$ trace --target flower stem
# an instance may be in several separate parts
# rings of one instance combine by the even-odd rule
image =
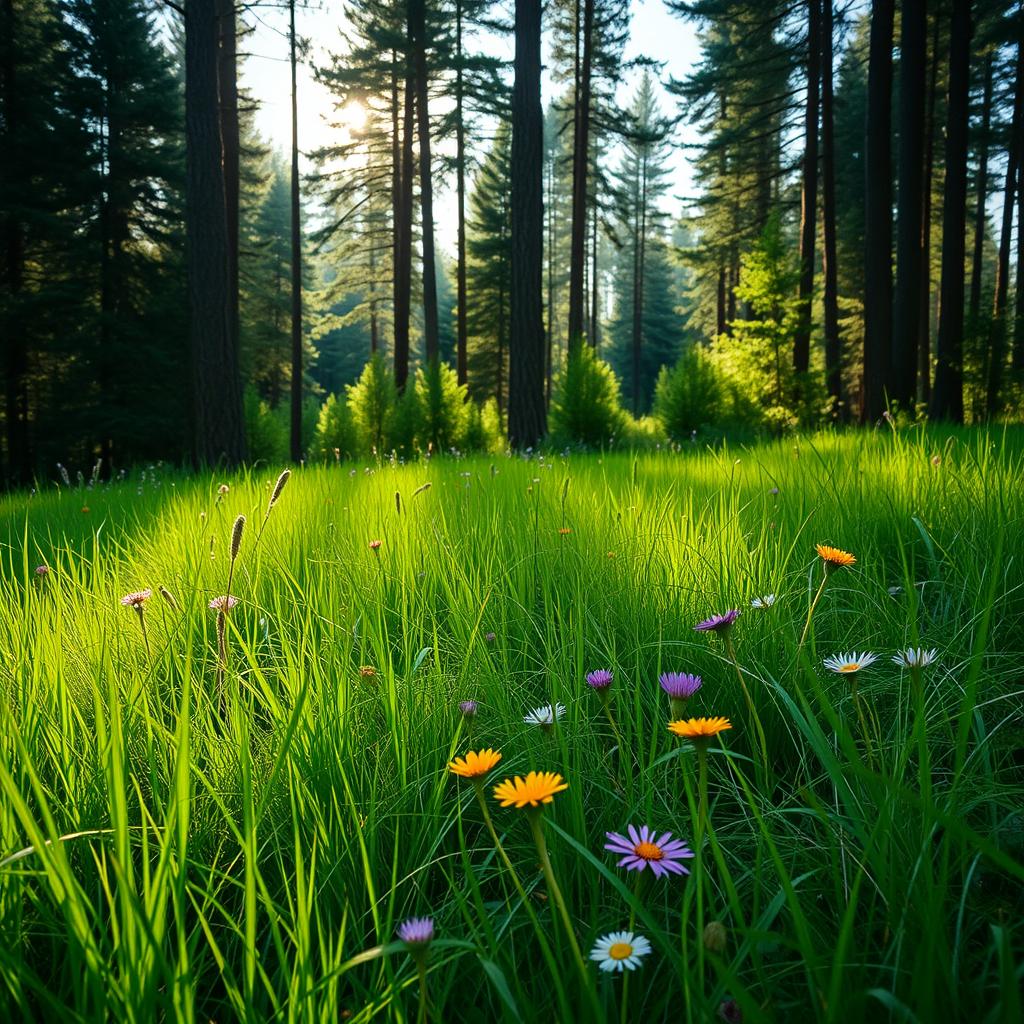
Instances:
[[[744,694],[749,714],[758,736],[758,740],[761,750],[761,758],[766,779],[768,771],[767,746],[764,731],[736,656],[734,646],[730,635],[726,632],[725,643],[728,655],[736,671],[741,688]]]
[[[427,1020],[427,998],[426,967],[425,962],[423,957],[417,957],[416,959],[419,982],[419,1005],[417,1019],[419,1024],[426,1024]]]
[[[822,596],[826,586],[828,578],[828,570],[824,570],[821,583],[813,600],[809,608],[807,617],[798,646],[798,653],[803,647],[808,634],[813,614]]]

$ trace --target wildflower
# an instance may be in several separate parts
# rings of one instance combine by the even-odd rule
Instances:
[[[461,713],[466,719],[471,719],[477,716],[479,706],[477,701],[471,699],[462,701],[458,705]]]
[[[833,655],[824,659],[823,664],[831,671],[838,674],[854,674],[868,667],[877,660],[877,656],[869,652],[860,653],[852,652],[846,654]]]
[[[43,564],[36,567],[35,572],[36,577],[44,577],[49,575],[50,571],[49,566]]]
[[[733,625],[740,614],[740,611],[736,609],[731,609],[722,614],[716,614],[705,620],[692,627],[697,631],[704,632],[717,632],[726,633]]]
[[[359,668],[359,674],[361,678],[368,679],[376,678],[377,672],[375,667],[368,665],[364,665]]]
[[[626,836],[611,832],[606,833],[609,842],[605,844],[605,849],[622,856],[617,866],[640,872],[648,867],[659,878],[669,873],[689,874],[689,870],[682,865],[681,860],[693,858],[694,854],[682,841],[674,839],[669,831],[659,837],[645,824],[638,829],[629,824]]]
[[[751,600],[750,605],[751,609],[764,610],[772,607],[775,603],[777,598],[775,594],[773,593],[757,597]]]
[[[517,776],[512,779],[507,779],[494,788],[493,794],[502,807],[514,806],[519,809],[527,807],[535,808],[553,802],[554,795],[567,789],[568,785],[559,773],[530,771],[525,778]]]
[[[397,929],[397,936],[406,946],[421,949],[429,945],[434,937],[434,923],[432,918],[427,917],[417,918],[406,919]]]
[[[715,920],[708,923],[704,929],[702,939],[704,945],[706,949],[713,953],[719,954],[723,952],[726,946],[727,940],[727,932],[725,926],[722,922]]]
[[[937,467],[941,464],[942,460],[940,455],[936,454],[931,457],[931,463],[933,467]]]
[[[840,568],[853,566],[857,560],[855,556],[841,549],[822,544],[816,544],[816,551],[823,561],[827,572]]]
[[[722,1001],[719,1005],[717,1013],[719,1018],[727,1024],[742,1024],[743,1017],[741,1009],[735,999],[729,998]]]
[[[556,703],[535,708],[524,717],[524,724],[535,725],[548,732],[555,723],[562,718],[566,710],[564,704]]]
[[[496,634],[492,631],[485,634],[485,641],[488,643],[494,643],[496,639]]]
[[[238,603],[238,599],[232,595],[221,595],[210,600],[208,606],[210,610],[218,612],[227,612],[234,608]]]
[[[559,529],[559,535],[565,536],[571,534],[572,530],[568,527],[563,527]]]
[[[221,484],[218,489],[218,495],[224,496],[228,494],[230,489],[228,484]]]
[[[120,601],[122,606],[131,607],[140,611],[143,605],[152,595],[151,589],[145,589],[140,591],[127,594],[122,597]]]
[[[89,514],[91,509],[87,506],[83,506],[81,509],[82,514]]]
[[[719,733],[733,728],[728,718],[718,716],[710,718],[703,717],[672,721],[668,725],[669,730],[676,736],[689,739],[696,743],[708,741]]]
[[[607,691],[613,681],[613,671],[606,669],[598,669],[590,672],[586,674],[585,679],[586,683],[593,689],[599,692]]]
[[[609,559],[614,559],[617,557],[616,552],[612,551],[608,551],[605,556]]]
[[[780,490],[777,486],[771,488],[769,492],[773,496],[777,496],[780,494]]]
[[[382,545],[382,541],[378,539],[374,539],[369,542],[369,549],[372,551],[377,552]]]
[[[692,697],[702,686],[702,678],[697,675],[686,673],[670,672],[659,675],[660,686],[671,699],[686,700]]]
[[[607,972],[622,972],[626,969],[633,971],[641,965],[642,959],[652,951],[649,940],[630,931],[622,931],[608,934],[597,940],[590,954],[590,959],[597,962],[600,969]]]
[[[481,778],[492,770],[502,758],[501,753],[489,748],[478,751],[470,751],[463,757],[455,759],[448,764],[449,771],[462,778],[473,779]]]
[[[904,651],[900,651],[891,659],[893,663],[908,669],[917,669],[926,667],[935,661],[938,653],[936,649],[909,648]]]

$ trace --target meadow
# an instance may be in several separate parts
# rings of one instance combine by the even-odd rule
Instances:
[[[0,499],[0,1012],[2,1020],[247,1022],[426,1021],[1020,1021],[1024,896],[1024,430],[883,430],[812,435],[736,448],[338,464],[226,476],[177,474],[157,467],[110,484],[54,484]],[[706,736],[670,732],[669,721],[723,716],[731,727]],[[540,806],[502,806],[494,787],[533,771],[558,774],[504,788]],[[479,750],[500,752],[501,760],[455,761]],[[735,622],[693,627],[733,609]]]

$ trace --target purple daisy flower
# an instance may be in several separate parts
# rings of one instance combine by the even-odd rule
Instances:
[[[433,919],[428,917],[418,918],[406,919],[397,929],[397,937],[407,945],[413,947],[423,947],[429,944],[434,937],[434,924]]]
[[[609,841],[604,848],[622,857],[617,866],[631,870],[641,871],[648,866],[657,878],[669,873],[690,874],[680,861],[694,857],[694,853],[681,841],[673,839],[671,832],[665,832],[659,838],[646,824],[638,828],[629,824],[626,836],[610,832],[605,833]]]
[[[731,609],[722,614],[716,614],[692,627],[697,631],[704,632],[724,632],[731,628],[740,614],[740,611],[736,609]]]
[[[670,672],[659,675],[660,686],[671,699],[686,700],[692,697],[702,686],[702,678],[697,675],[687,673]]]
[[[585,678],[588,685],[595,690],[600,691],[606,690],[612,684],[613,678],[613,671],[606,669],[600,669],[587,673]]]

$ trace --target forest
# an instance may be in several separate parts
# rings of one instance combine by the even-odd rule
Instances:
[[[480,0],[350,0],[317,14],[334,28],[318,52],[298,30],[310,7],[212,0],[2,0],[0,45],[0,330],[4,339],[3,468],[9,486],[56,474],[57,463],[106,476],[147,460],[233,465],[250,461],[533,446],[637,446],[902,417],[974,423],[1019,418],[1024,368],[1022,129],[1021,7],[1005,0],[921,4],[666,0],[677,25],[696,35],[698,54],[681,77],[630,45],[631,5],[623,0],[496,4]],[[261,137],[246,80],[251,35],[269,17],[277,18],[276,58],[307,69],[330,97],[324,146]],[[689,164],[689,182],[676,181],[679,158]],[[304,98],[292,88],[293,127]]]

